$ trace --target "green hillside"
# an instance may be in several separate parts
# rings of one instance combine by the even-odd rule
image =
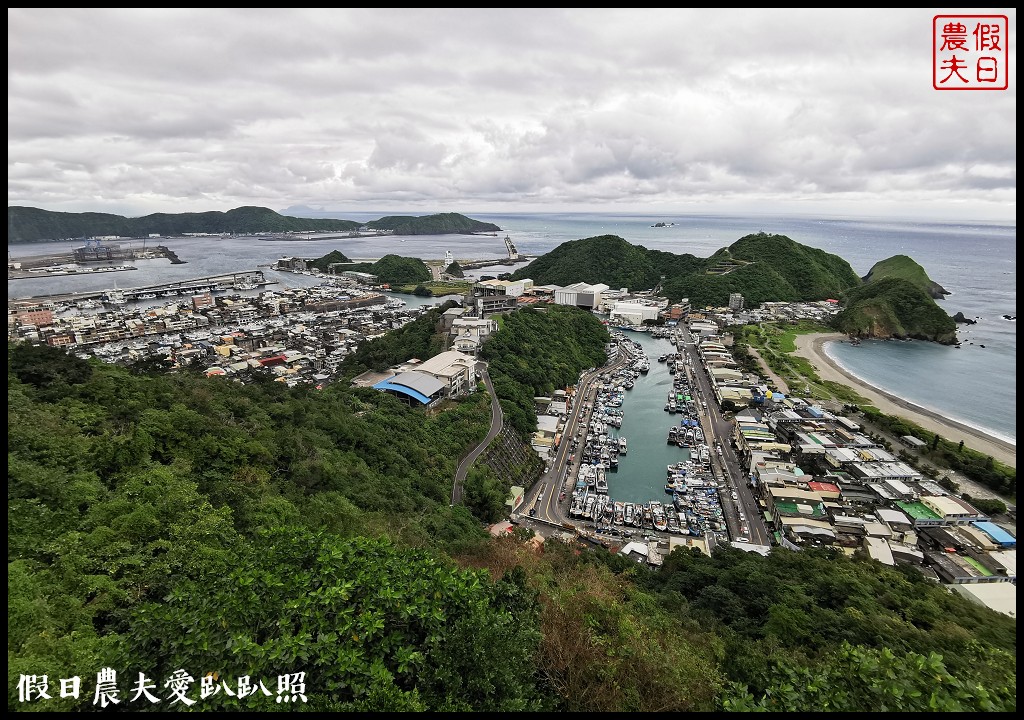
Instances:
[[[442,213],[422,217],[404,216],[387,216],[375,221],[367,223],[368,228],[382,230],[389,230],[398,235],[466,234],[484,232],[496,232],[500,230],[499,226],[489,223],[478,221],[457,213]]]
[[[433,277],[429,268],[421,259],[390,254],[373,263],[355,263],[343,268],[346,270],[369,273],[377,276],[380,283],[396,285],[429,281]]]
[[[842,310],[834,319],[834,325],[841,332],[860,337],[925,339],[945,344],[956,344],[956,323],[921,287],[907,279],[896,277],[878,279],[848,292],[842,299]]]
[[[662,282],[662,291],[673,303],[685,297],[696,307],[726,305],[731,292],[742,293],[750,306],[765,301],[820,300],[838,296],[845,289],[859,285],[861,281],[847,262],[838,256],[796,242],[785,236],[760,233],[742,238],[708,258],[650,250],[630,243],[617,236],[607,235],[566,242],[513,273],[513,279],[530,278],[537,284],[567,285],[575,282],[604,283],[613,288],[650,289]]]
[[[934,299],[941,299],[950,293],[937,283],[931,280],[922,266],[907,255],[896,255],[874,264],[867,275],[862,279],[867,283],[890,277],[894,277],[906,279],[921,288]]]
[[[113,235],[124,237],[144,237],[149,235],[176,236],[188,233],[237,234],[284,232],[350,231],[360,228],[360,223],[346,220],[294,218],[281,215],[265,207],[241,207],[225,212],[211,212],[170,214],[160,213],[134,218],[98,213],[65,213],[15,206],[8,208],[8,243],[14,243]]]
[[[365,223],[340,219],[320,219],[289,217],[263,207],[241,207],[225,212],[212,212],[171,214],[159,213],[136,218],[100,213],[74,213],[54,212],[31,207],[11,206],[8,210],[8,244],[110,235],[125,237],[145,237],[151,234],[177,236],[189,233],[228,234],[253,234],[258,233],[356,231]],[[445,213],[421,217],[388,217],[366,224],[375,229],[390,230],[397,235],[447,234],[499,231],[499,226],[478,221],[456,213]]]
[[[535,259],[527,266],[516,270],[512,275],[513,280],[528,278],[541,285],[547,284],[566,285],[576,282],[603,283],[612,288],[626,287],[633,289],[651,288],[658,283],[661,273],[647,254],[646,248],[630,244],[619,236],[604,235],[562,243],[551,251]]]
[[[339,263],[351,263],[352,261],[340,251],[335,250],[323,256],[314,260],[309,261],[308,264],[321,272],[328,273],[330,264]]]
[[[686,296],[694,307],[727,305],[730,293],[741,293],[750,307],[766,301],[807,301],[834,298],[847,289],[859,285],[861,281],[847,261],[840,257],[796,242],[784,235],[759,233],[746,236],[709,257],[700,270],[666,279],[663,290],[673,301]]]

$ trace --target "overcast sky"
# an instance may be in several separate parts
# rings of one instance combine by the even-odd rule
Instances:
[[[197,212],[255,205],[281,210],[296,206],[344,212],[432,213],[597,211],[705,213],[758,212],[1015,221],[1016,180],[1015,9],[806,10],[346,9],[333,10],[77,9],[8,9],[8,203],[59,211],[143,215],[155,212]],[[1006,91],[951,92],[932,89],[932,17],[938,13],[967,13],[1009,16],[1010,86]]]

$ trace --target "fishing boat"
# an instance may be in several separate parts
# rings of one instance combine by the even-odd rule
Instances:
[[[605,497],[605,502],[602,507],[601,518],[601,522],[606,525],[612,525],[614,522],[614,502],[609,498]]]
[[[680,524],[675,510],[665,510],[667,528],[668,532],[676,533],[680,533]]]
[[[583,512],[583,495],[575,494],[569,512],[570,516],[575,517],[579,517]]]
[[[106,290],[103,297],[105,303],[115,306],[123,306],[127,304],[127,301],[123,290],[121,290],[115,287],[115,288]]]
[[[623,454],[623,455],[627,453],[627,438],[620,436],[618,440],[619,448],[619,454]]]
[[[614,501],[613,506],[613,523],[616,525],[623,525],[625,521],[625,503],[621,501]]]
[[[656,530],[663,531],[667,530],[667,519],[664,510],[663,504],[659,501],[655,500],[651,500],[649,503],[651,514],[651,518],[653,525]]]
[[[630,502],[625,502],[623,510],[623,521],[625,525],[634,526],[635,507],[634,504]]]

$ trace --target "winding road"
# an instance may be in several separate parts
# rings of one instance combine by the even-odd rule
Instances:
[[[457,468],[453,485],[451,500],[452,505],[461,504],[463,484],[469,469],[480,455],[490,444],[500,432],[503,424],[503,414],[488,373],[486,367],[482,367],[480,374],[490,396],[491,402],[491,423],[489,431],[483,441],[479,444],[464,457]]]

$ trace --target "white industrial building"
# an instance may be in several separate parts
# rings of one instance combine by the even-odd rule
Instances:
[[[657,320],[661,309],[658,305],[645,300],[637,300],[617,300],[609,314],[609,323],[614,324],[622,324],[634,326],[642,325],[645,320]]]
[[[533,288],[533,280],[528,278],[519,280],[483,280],[476,283],[477,287],[482,287],[493,288],[499,294],[512,297],[519,297],[529,290]]]
[[[556,290],[554,294],[554,303],[561,305],[573,306],[595,310],[600,306],[602,299],[601,294],[610,289],[608,285],[599,283],[592,285],[583,282],[579,282]]]

